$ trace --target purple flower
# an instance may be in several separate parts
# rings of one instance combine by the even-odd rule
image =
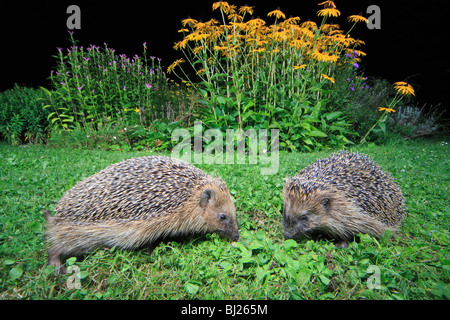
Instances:
[[[126,86],[123,86],[123,90],[125,91],[126,90]]]
[[[348,77],[346,80],[347,81],[351,81]]]
[[[147,48],[146,44],[148,43],[144,42],[143,45],[145,51]]]
[[[153,86],[147,83],[144,85],[149,89],[153,88],[151,87]]]
[[[62,50],[62,48],[58,47],[57,48],[58,52],[61,52]]]
[[[87,74],[86,79],[89,79],[89,75],[88,76]]]
[[[359,64],[357,63],[355,63],[354,62],[353,67],[358,68],[359,68]]]
[[[350,87],[351,92],[352,91],[355,91],[354,87]]]
[[[352,54],[348,53],[345,55],[349,58],[352,56],[350,55]]]
[[[79,90],[83,89],[82,88],[82,86],[76,88]]]

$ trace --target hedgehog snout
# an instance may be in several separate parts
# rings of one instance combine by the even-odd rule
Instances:
[[[283,223],[284,235],[284,239],[299,239],[304,237],[309,230],[310,216],[307,211],[303,213],[292,215],[284,215]]]

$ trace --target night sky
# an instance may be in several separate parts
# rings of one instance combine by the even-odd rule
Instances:
[[[181,40],[181,35],[177,32],[181,27],[181,20],[190,16],[198,20],[206,21],[213,17],[219,20],[219,12],[212,12],[211,7],[213,1],[43,1],[4,1],[0,7],[1,75],[0,91],[12,88],[15,83],[31,87],[49,86],[48,77],[56,62],[51,56],[57,53],[56,47],[68,48],[69,44],[66,22],[69,16],[65,11],[70,4],[77,4],[81,10],[81,30],[75,30],[75,37],[85,48],[91,44],[103,46],[104,41],[118,53],[124,53],[130,57],[142,54],[142,43],[147,42],[148,54],[160,57],[165,68],[182,54],[172,49],[174,42]],[[350,35],[366,42],[362,50],[367,53],[361,64],[366,76],[383,77],[393,82],[406,80],[414,86],[418,103],[436,104],[440,102],[446,108],[450,100],[449,54],[447,49],[449,37],[447,1],[428,1],[335,0],[336,6],[341,12],[341,17],[328,20],[341,25],[341,29],[346,30],[349,26],[345,17],[355,14],[361,14],[367,17],[366,8],[373,3],[381,8],[381,30],[369,30],[365,24],[358,24]],[[232,4],[255,6],[254,17],[259,16],[272,24],[272,20],[266,20],[266,13],[279,7],[287,16],[299,16],[301,21],[312,20],[321,23],[315,12],[323,7],[316,5],[320,1],[306,0],[239,1],[228,1]]]

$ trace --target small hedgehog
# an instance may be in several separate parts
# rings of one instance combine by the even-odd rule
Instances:
[[[239,236],[235,207],[227,186],[220,179],[212,177],[192,165],[180,160],[166,157],[154,156],[129,159],[112,165],[97,173],[79,182],[64,194],[55,207],[55,215],[51,216],[48,211],[43,211],[47,221],[46,239],[49,244],[48,255],[48,263],[54,267],[57,274],[66,273],[60,258],[71,256],[78,256],[102,247],[113,247],[128,249],[147,247],[150,253],[163,238],[184,236],[194,234],[216,233],[237,242]]]
[[[404,200],[401,190],[390,175],[382,170],[380,166],[364,155],[341,151],[337,154],[333,154],[328,158],[319,160],[299,172],[291,181],[287,181],[283,190],[284,208],[283,217],[284,235],[286,239],[319,238],[333,239],[337,241],[336,246],[346,247],[357,233],[364,233],[379,237],[388,229],[398,232],[404,213]]]

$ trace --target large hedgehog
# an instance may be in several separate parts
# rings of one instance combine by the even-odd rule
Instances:
[[[199,169],[181,160],[157,156],[130,159],[111,165],[98,173],[86,178],[67,191],[56,205],[54,218],[48,211],[44,211],[47,222],[46,238],[49,244],[48,255],[49,264],[55,266],[55,273],[65,273],[60,257],[78,256],[100,247],[117,247],[123,249],[147,247],[150,253],[161,239],[168,237],[177,237],[192,234],[202,234],[215,232],[236,242],[239,236],[234,203],[227,187],[220,179],[209,176]]]
[[[404,198],[400,189],[391,176],[365,155],[341,151],[325,159],[321,159],[299,172],[292,180],[287,181],[283,191],[284,205],[283,222],[285,238],[299,239],[304,238],[325,238],[337,240],[337,245],[346,247],[348,241],[352,240],[357,233],[364,233],[379,237],[388,229],[398,231],[404,214]]]

